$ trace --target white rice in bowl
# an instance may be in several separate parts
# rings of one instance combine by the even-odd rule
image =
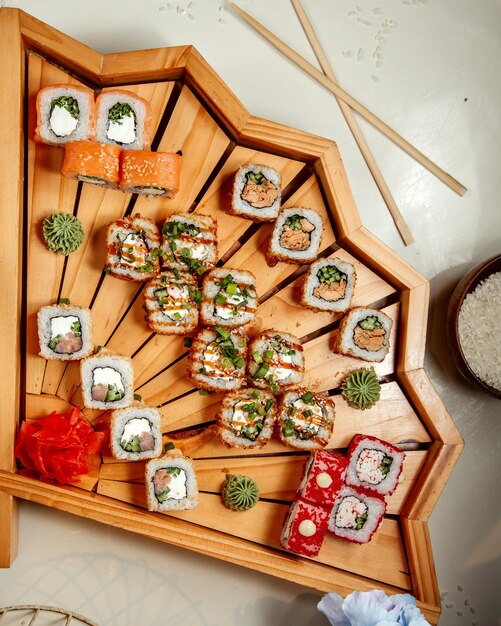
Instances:
[[[458,333],[460,344],[464,357],[474,374],[489,386],[501,391],[501,352],[497,348],[498,342],[501,335],[501,272],[497,272],[480,282],[473,292],[466,296],[460,309],[458,321]]]

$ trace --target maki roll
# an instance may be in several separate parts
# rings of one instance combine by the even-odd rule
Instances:
[[[312,452],[310,457],[305,467],[302,480],[298,490],[298,495],[301,499],[330,509],[333,505],[338,491],[343,486],[348,462],[345,456],[325,450],[317,450]]]
[[[159,272],[160,238],[156,224],[151,220],[137,214],[132,217],[126,217],[121,220],[116,220],[109,225],[107,233],[107,257],[105,269],[118,278],[133,281],[145,281],[154,277]]]
[[[105,410],[107,409],[124,408],[131,404],[133,397],[133,386],[134,378],[131,358],[111,353],[105,350],[87,357],[80,362],[83,402],[85,407]]]
[[[120,189],[126,193],[132,193],[152,197],[162,197],[173,198],[179,190],[181,163],[181,158],[180,154],[161,152],[153,152],[141,150],[122,150],[120,157]]]
[[[375,437],[358,434],[353,437],[348,450],[348,467],[346,477],[346,484],[355,488],[362,488],[369,492],[373,492],[382,496],[391,495],[397,487],[402,470],[405,455],[403,451],[389,443]]]
[[[126,460],[135,461],[154,458],[160,456],[162,449],[161,418],[157,409],[136,404],[123,409],[114,410],[111,415],[110,428],[110,450],[113,457],[118,460]]]
[[[109,143],[131,150],[148,150],[151,143],[151,106],[146,100],[129,91],[115,89],[103,92],[96,98],[96,137],[98,141]]]
[[[279,172],[269,167],[261,165],[250,164],[240,168],[236,173],[234,182],[231,209],[231,213],[243,217],[256,221],[273,221],[277,216],[280,208],[281,196],[281,176]]]
[[[272,394],[256,389],[247,388],[229,393],[223,399],[217,418],[217,434],[220,440],[229,447],[238,448],[261,448],[271,437],[276,416],[275,399]]]
[[[342,312],[349,308],[354,292],[356,281],[356,272],[353,265],[336,258],[320,259],[311,264],[305,276],[302,290],[301,303],[310,308],[322,311]]]
[[[93,351],[91,314],[89,309],[73,306],[69,304],[47,305],[40,309],[37,316],[40,351],[40,356],[52,360],[78,360],[87,356]]]
[[[280,540],[282,547],[287,550],[295,553],[310,557],[317,556],[322,546],[326,534],[329,517],[329,512],[324,508],[298,498],[292,503],[284,524]]]
[[[390,335],[393,322],[391,318],[384,313],[376,309],[358,307],[351,310],[341,321],[334,348],[335,352],[358,358],[366,361],[375,362],[383,361],[389,351],[390,343]]]
[[[159,334],[187,334],[193,331],[198,323],[199,314],[198,309],[202,296],[193,276],[174,268],[169,272],[163,272],[147,284],[144,294],[146,313],[146,319],[151,329]]]
[[[303,349],[299,339],[289,334],[270,329],[254,337],[249,347],[250,358],[248,365],[249,378],[254,386],[263,389],[269,389],[274,393],[280,393],[282,389],[294,384],[298,384],[303,380],[304,372],[304,358]]]
[[[334,410],[334,402],[327,396],[298,388],[285,393],[279,405],[277,422],[280,437],[283,443],[297,449],[306,450],[316,450],[326,447],[333,429],[335,415]]]
[[[228,391],[240,388],[245,380],[245,370],[247,347],[247,341],[245,335],[238,329],[230,330],[219,326],[212,329],[204,329],[197,335],[193,341],[189,356],[189,364],[188,373],[198,387],[216,391]]]
[[[328,521],[328,530],[337,536],[359,544],[369,543],[382,521],[386,510],[386,503],[383,498],[369,495],[361,490],[346,486],[339,490]]]
[[[174,265],[180,269],[188,271],[193,274],[201,275],[214,267],[217,259],[217,221],[210,216],[198,214],[183,215],[174,214],[164,224],[162,230],[162,240],[163,264],[170,268]]]
[[[39,90],[36,100],[37,122],[34,138],[37,142],[52,145],[61,145],[69,141],[80,140],[89,140],[94,138],[95,130],[95,108],[93,91],[85,87],[70,85],[52,85]]]
[[[65,177],[74,178],[82,182],[90,183],[113,189],[118,188],[119,178],[119,162],[120,148],[113,145],[91,141],[70,141],[65,146],[65,154],[63,163],[61,168],[61,172]]]
[[[145,480],[147,507],[149,511],[175,511],[193,509],[198,505],[199,496],[195,472],[191,459],[182,455],[176,456],[168,454],[160,458],[148,460],[145,467]]]
[[[281,210],[276,220],[269,244],[268,259],[270,263],[282,261],[299,264],[309,263],[317,257],[321,243],[323,224],[321,215],[315,210],[307,208],[289,208]]]
[[[218,325],[228,327],[237,327],[254,320],[258,303],[255,285],[256,279],[252,272],[222,268],[211,271],[204,279],[202,285],[203,296],[200,313],[202,322],[208,325]]]

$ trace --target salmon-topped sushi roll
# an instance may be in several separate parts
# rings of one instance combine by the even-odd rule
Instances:
[[[151,106],[146,100],[129,91],[118,89],[103,91],[96,99],[96,140],[119,145],[125,149],[138,150],[146,150],[150,148],[152,136],[151,115]]]
[[[75,178],[80,181],[95,184],[114,189],[118,188],[119,178],[119,162],[120,148],[113,145],[91,141],[73,141],[66,144],[65,149],[65,155],[61,170],[62,175],[71,178]]]
[[[181,155],[174,153],[145,151],[141,150],[123,150],[120,159],[120,188],[125,192],[154,197],[160,196],[173,198],[179,190],[181,165]]]

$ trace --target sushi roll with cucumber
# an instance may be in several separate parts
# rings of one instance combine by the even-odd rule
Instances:
[[[329,518],[329,512],[323,507],[297,498],[292,504],[286,518],[281,535],[280,542],[283,548],[289,551],[309,557],[314,557],[318,555],[323,544],[327,529]]]
[[[92,90],[82,86],[70,85],[51,85],[40,90],[36,97],[37,124],[34,137],[35,141],[52,145],[62,145],[69,141],[93,139],[95,134],[95,111],[94,94]]]
[[[204,277],[202,285],[203,296],[200,313],[202,322],[207,325],[217,325],[227,327],[235,327],[243,325],[254,320],[258,303],[255,282],[255,277],[251,272],[234,269],[221,268],[213,270]]]
[[[131,281],[146,281],[154,277],[159,272],[160,239],[157,227],[153,220],[136,215],[112,222],[109,226],[107,233],[107,257],[105,269],[115,277]]]
[[[89,309],[65,304],[44,306],[40,309],[37,316],[40,351],[40,356],[52,360],[80,360],[93,352],[91,314]]]
[[[269,329],[254,337],[249,347],[248,375],[252,385],[261,389],[269,389],[275,394],[292,385],[298,384],[303,380],[304,372],[304,358],[303,349],[299,339],[290,334],[279,331]]]
[[[123,192],[136,194],[151,197],[173,198],[179,190],[181,165],[182,158],[179,154],[163,152],[152,152],[145,150],[122,150],[120,156],[120,188]]]
[[[203,388],[214,391],[228,391],[239,389],[245,381],[245,370],[247,350],[247,340],[245,334],[238,329],[228,329],[216,326],[217,327],[204,329],[194,338],[190,352],[188,373],[197,386]]]
[[[354,292],[356,281],[356,272],[353,265],[334,257],[318,260],[311,264],[305,276],[302,290],[301,303],[305,306],[320,311],[343,312],[349,308]]]
[[[84,359],[80,362],[83,403],[86,408],[107,410],[112,409],[124,408],[130,405],[133,399],[133,390],[134,378],[132,360],[127,357],[103,350]]]
[[[339,491],[330,514],[328,525],[328,530],[337,536],[359,544],[364,544],[369,542],[382,522],[386,511],[386,503],[384,499],[378,496],[370,495],[362,490],[347,486],[343,486]]]
[[[344,483],[348,461],[344,455],[334,453],[327,450],[317,450],[312,452],[308,461],[305,466],[302,480],[298,490],[298,496],[304,500],[330,509],[334,503],[337,493]]]
[[[180,454],[176,455],[171,453],[159,458],[148,460],[145,467],[145,482],[147,507],[149,511],[176,511],[193,509],[198,505],[199,497],[195,471],[191,459]]]
[[[91,141],[72,141],[66,143],[64,160],[61,169],[61,173],[68,178],[73,178],[81,182],[91,183],[112,189],[117,189],[119,181],[119,164],[120,148],[113,145]]]
[[[278,408],[277,425],[280,437],[283,443],[294,448],[302,450],[318,450],[326,447],[333,430],[335,413],[333,400],[325,395],[309,391],[301,388],[288,391],[283,397]]]
[[[118,460],[125,460],[136,461],[154,458],[160,456],[162,449],[161,416],[156,408],[143,406],[137,402],[129,407],[115,410],[111,413],[110,428],[110,450],[113,457]]]
[[[98,141],[109,143],[131,150],[148,150],[151,143],[151,106],[146,100],[129,91],[118,89],[111,89],[102,92],[96,99],[96,137]]]
[[[385,496],[393,494],[397,487],[403,466],[405,455],[403,451],[389,443],[375,437],[358,434],[353,437],[348,450],[348,465],[346,477],[346,484],[355,488],[362,488],[368,492],[373,492],[381,496]]]
[[[353,309],[342,319],[335,342],[334,351],[348,356],[352,356],[370,362],[382,362],[387,355],[390,347],[390,337],[393,321],[388,315],[376,309],[362,307],[358,307]]]
[[[199,214],[173,214],[164,224],[162,230],[162,262],[165,266],[170,268],[175,265],[178,269],[187,271],[192,274],[200,276],[215,266],[217,259],[217,222],[212,216]]]
[[[272,394],[258,389],[248,388],[230,392],[223,399],[217,418],[217,436],[227,447],[240,448],[261,448],[272,436],[276,413],[276,401]]]
[[[188,334],[197,327],[199,315],[199,307],[202,297],[202,293],[199,289],[193,276],[185,272],[181,272],[174,267],[171,271],[164,271],[154,279],[148,282],[144,294],[146,313],[146,319],[151,329],[159,334]]]
[[[242,167],[236,172],[233,189],[231,208],[231,213],[235,215],[256,221],[272,221],[276,219],[280,208],[281,198],[281,174],[272,168],[262,165],[250,164]]]
[[[322,237],[323,221],[318,211],[308,208],[293,207],[283,209],[279,212],[271,237],[267,257],[270,264],[275,264],[279,261],[300,264],[305,264],[315,260],[319,252]]]

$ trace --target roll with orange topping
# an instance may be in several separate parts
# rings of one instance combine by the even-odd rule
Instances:
[[[142,150],[123,150],[120,159],[120,189],[127,193],[134,193],[151,197],[164,197],[173,198],[179,189],[181,162],[181,155],[173,153],[141,151]]]
[[[65,157],[62,165],[61,172],[64,176],[75,178],[80,181],[91,183],[114,189],[118,188],[119,178],[119,162],[120,148],[114,145],[90,141],[76,141],[65,144]]]

